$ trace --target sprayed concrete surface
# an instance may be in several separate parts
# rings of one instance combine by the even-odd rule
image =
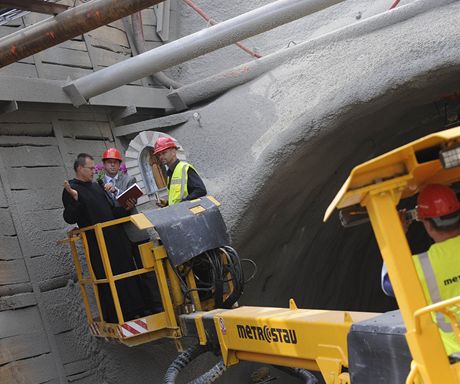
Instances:
[[[443,128],[446,120],[435,104],[443,96],[459,89],[460,52],[458,48],[460,1],[438,3],[438,8],[417,13],[394,24],[388,23],[369,31],[312,45],[299,43],[379,13],[389,7],[389,1],[370,2],[355,0],[282,30],[270,32],[269,38],[254,37],[251,42],[267,52],[274,52],[292,39],[298,43],[289,53],[281,52],[276,66],[271,71],[247,84],[233,89],[210,103],[197,109],[198,117],[168,132],[184,145],[189,159],[202,175],[209,189],[223,204],[222,210],[232,235],[234,245],[242,256],[254,259],[259,267],[257,278],[247,286],[242,303],[286,307],[290,296],[295,299],[299,307],[381,311],[395,308],[395,303],[381,294],[379,284],[380,257],[369,225],[343,230],[335,216],[324,225],[322,219],[325,209],[355,165],[420,136]],[[129,348],[93,338],[89,335],[78,287],[73,282],[72,268],[65,248],[50,250],[54,241],[64,236],[66,226],[61,220],[60,189],[63,178],[71,176],[70,161],[81,150],[100,154],[108,141],[113,143],[106,111],[92,108],[75,111],[46,111],[33,108],[7,118],[36,126],[34,135],[27,131],[23,138],[3,139],[0,154],[0,227],[2,239],[2,268],[16,264],[15,275],[6,273],[8,288],[3,287],[0,317],[0,349],[14,352],[15,362],[6,354],[0,353],[0,377],[11,383],[158,383],[175,355],[175,347],[169,342],[152,343],[139,347]],[[170,71],[190,81],[242,63],[230,47],[212,56],[203,58]],[[247,382],[254,366],[246,364],[225,374],[221,382]],[[193,364],[180,381],[185,382],[211,364],[212,357]],[[249,7],[249,2],[238,2],[213,17],[224,19]],[[21,365],[23,351],[13,348],[19,341],[35,353],[28,352],[28,366]],[[91,140],[83,140],[69,134],[69,129],[91,135]],[[431,3],[427,1],[401,1],[400,15],[405,6]],[[86,130],[89,120],[96,121],[93,132]],[[99,137],[102,131],[109,131],[103,141]],[[414,228],[413,239],[421,239]],[[198,21],[186,28],[198,28]],[[184,7],[183,17],[191,17]],[[267,3],[259,0],[254,6]]]
[[[455,2],[368,34],[318,47],[313,51],[299,48],[282,65],[247,85],[234,89],[207,106],[197,110],[201,120],[191,122],[171,132],[183,143],[189,143],[189,158],[206,177],[211,190],[223,203],[223,212],[231,228],[235,245],[244,256],[255,259],[259,267],[258,279],[246,289],[244,302],[266,305],[286,305],[289,298],[293,296],[302,307],[366,310],[384,310],[394,307],[395,303],[381,295],[379,284],[380,257],[369,226],[345,230],[340,227],[336,216],[327,224],[321,223],[324,211],[352,168],[359,163],[425,134],[443,128],[445,122],[434,103],[459,87],[458,72],[460,56],[457,51],[460,30],[454,23],[455,14],[460,10],[460,4]],[[210,159],[209,152],[194,150],[204,146],[217,155]]]

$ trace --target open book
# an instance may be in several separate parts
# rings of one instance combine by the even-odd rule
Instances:
[[[137,183],[135,183],[132,185],[126,190],[119,195],[116,199],[124,208],[126,206],[126,202],[129,198],[138,199],[141,195],[142,197],[143,193]]]

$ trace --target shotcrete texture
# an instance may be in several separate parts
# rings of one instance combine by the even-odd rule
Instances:
[[[287,307],[289,298],[294,298],[299,307],[383,311],[395,308],[397,303],[382,294],[379,285],[381,258],[369,225],[346,229],[341,227],[335,214],[326,224],[321,221],[326,208],[354,166],[411,140],[445,127],[445,117],[438,107],[442,97],[460,90],[460,28],[458,21],[460,2],[443,0],[402,0],[395,12],[377,16],[390,7],[391,0],[348,0],[344,3],[244,42],[264,55],[271,54],[270,71],[194,109],[194,117],[180,127],[164,131],[178,139],[203,178],[210,192],[222,202],[222,211],[232,236],[233,244],[243,257],[252,258],[258,265],[257,277],[247,285],[241,304]],[[109,111],[94,107],[68,110],[61,106],[54,108],[41,105],[26,107],[1,119],[15,124],[13,133],[2,131],[4,146],[0,152],[0,231],[4,265],[18,266],[16,275],[3,271],[6,283],[14,284],[14,297],[8,285],[0,286],[3,314],[0,330],[0,350],[15,351],[18,360],[33,356],[22,371],[6,378],[6,382],[70,382],[82,384],[117,383],[158,383],[176,354],[174,345],[168,340],[130,348],[90,336],[78,286],[72,282],[73,269],[66,246],[56,247],[55,241],[65,236],[60,193],[63,179],[72,177],[71,161],[79,151],[100,154],[111,141]],[[252,59],[232,46],[166,71],[174,79],[188,84]],[[265,0],[250,1],[196,0],[216,20],[223,20],[269,2]],[[204,22],[183,4],[178,3],[179,36],[204,28]],[[221,383],[248,382],[253,365],[244,364],[225,373]],[[191,366],[179,382],[184,382],[213,364],[208,357]],[[413,228],[409,234],[416,252],[427,245],[420,228]],[[6,354],[1,354],[0,375],[11,365]],[[24,283],[28,278],[22,257],[33,275],[33,284]],[[18,339],[29,347],[27,354],[15,347]],[[63,279],[50,288],[41,281]],[[31,121],[43,132],[28,132]],[[9,149],[9,134],[19,135],[10,139],[16,145]],[[332,31],[361,22],[356,28]],[[18,319],[16,308],[22,308],[23,318]],[[21,138],[20,127],[26,130]]]
[[[340,39],[312,50],[296,48],[295,53],[270,72],[246,85],[234,89],[205,107],[198,109],[200,121],[192,121],[170,133],[189,148],[189,158],[205,176],[211,192],[223,202],[223,212],[232,233],[234,244],[243,256],[253,258],[259,266],[257,278],[246,287],[243,303],[285,307],[291,296],[304,308],[329,308],[374,311],[382,311],[394,308],[396,304],[381,293],[379,285],[381,258],[369,225],[348,229],[341,228],[336,215],[326,225],[321,221],[326,208],[354,166],[409,141],[444,127],[444,116],[436,109],[435,102],[459,88],[458,72],[460,60],[458,50],[459,28],[454,21],[460,7],[457,1],[355,38]],[[420,247],[426,244],[415,232]]]

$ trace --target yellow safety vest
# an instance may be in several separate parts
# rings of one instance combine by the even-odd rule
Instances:
[[[171,177],[167,179],[168,193],[168,206],[179,203],[188,196],[187,181],[188,183],[188,169],[191,168],[195,170],[192,165],[184,161],[179,161],[175,168]]]
[[[427,252],[414,256],[414,262],[418,276],[421,282],[428,305],[448,299],[453,297],[460,296],[460,236],[458,236],[439,243],[433,244]],[[460,347],[452,330],[451,324],[447,317],[438,312],[432,315],[434,320],[438,325],[445,348],[448,355],[460,352]]]

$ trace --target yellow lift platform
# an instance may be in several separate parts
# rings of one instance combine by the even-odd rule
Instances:
[[[143,343],[165,337],[174,339],[181,351],[180,339],[186,336],[195,337],[200,346],[220,351],[223,367],[236,364],[240,361],[252,361],[318,371],[327,384],[355,383],[351,380],[347,337],[354,323],[375,318],[380,314],[338,311],[299,309],[291,298],[288,308],[239,307],[235,299],[227,308],[219,308],[216,299],[200,297],[193,261],[196,253],[210,251],[206,247],[211,244],[216,248],[220,265],[236,264],[225,245],[226,235],[219,236],[225,229],[218,212],[218,202],[210,196],[193,202],[182,203],[162,210],[160,219],[156,210],[113,221],[71,231],[67,240],[70,244],[91,332],[95,336],[115,339],[129,346]],[[459,320],[460,297],[427,306],[415,269],[409,247],[399,219],[397,207],[400,200],[416,195],[426,184],[437,183],[448,185],[460,181],[460,127],[429,135],[355,167],[326,212],[325,221],[336,208],[348,214],[354,211],[367,213],[389,273],[406,329],[406,337],[413,360],[406,383],[425,383],[460,384],[460,363],[450,364],[442,343],[437,326],[430,315],[434,311],[442,312],[449,317],[458,340],[460,341]],[[170,222],[162,233],[159,229],[159,238],[139,246],[143,267],[121,275],[112,275],[102,228],[130,221],[140,229],[159,228],[158,222],[168,217],[176,224],[171,227],[180,228],[173,236],[169,236]],[[115,286],[115,281],[151,272],[156,274],[164,311],[160,313],[125,322]],[[119,321],[115,324],[105,322],[101,315],[96,286],[102,283],[109,283]],[[92,271],[87,238],[87,231],[94,231],[107,278],[97,280]],[[188,232],[205,228],[218,238],[191,250],[181,237],[202,239]],[[240,281],[227,271],[223,290],[223,299],[240,295],[236,291]],[[95,294],[98,314],[93,311],[88,295],[89,286]],[[84,260],[90,273],[85,274],[80,260]],[[213,216],[212,225],[206,219]]]

